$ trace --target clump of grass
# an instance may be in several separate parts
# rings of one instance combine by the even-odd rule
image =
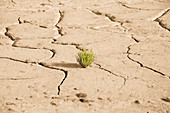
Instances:
[[[78,54],[77,60],[80,64],[81,66],[85,68],[91,64],[94,60],[95,57],[92,51],[91,49],[91,51],[85,50],[81,50]]]

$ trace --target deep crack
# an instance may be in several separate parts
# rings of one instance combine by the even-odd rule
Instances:
[[[170,30],[167,26],[166,28],[166,24],[165,24],[159,19],[162,17],[167,13],[168,13],[169,10],[170,12],[170,8],[169,8],[165,10],[160,16],[153,20],[157,22],[158,22],[161,27],[169,31],[170,31]]]
[[[147,66],[145,66],[140,62],[131,58],[130,55],[131,53],[130,52],[131,48],[130,48],[134,43],[130,45],[127,47],[127,58],[134,62],[135,62],[141,66],[142,67],[150,70],[159,74],[163,76],[167,76],[165,74],[159,71]],[[139,43],[139,40],[136,39],[133,35],[134,34],[131,34],[131,38],[137,43]]]
[[[158,19],[156,20],[154,20],[158,22],[161,27],[169,31],[170,31],[170,30],[167,26],[166,28],[166,24],[162,23],[162,21]]]
[[[137,44],[139,42],[138,38],[137,40],[132,34],[131,37]]]
[[[58,28],[58,32],[60,35],[61,36],[65,35],[62,33],[62,27],[58,25],[62,20],[64,17],[64,11],[61,11],[59,10],[60,17],[58,21],[55,26],[56,27]]]
[[[64,16],[64,11],[61,11],[59,10],[60,17],[58,23],[56,25],[58,24],[63,20]]]
[[[40,65],[47,68],[52,69],[58,70],[64,72],[65,75],[63,79],[59,85],[58,86],[58,93],[56,94],[60,95],[61,87],[65,80],[66,80],[68,73],[69,72],[63,69],[49,66],[41,62],[42,63],[37,63]]]
[[[19,24],[23,24],[22,23],[20,19],[20,16],[18,19]]]
[[[155,19],[155,20],[162,17],[163,16],[170,10],[170,8],[166,8],[168,9],[165,9],[161,15]]]
[[[17,3],[13,0],[10,1],[15,4]]]
[[[130,55],[130,51],[129,53],[130,49],[130,47],[133,45],[129,45],[127,48],[128,50],[127,51],[127,55],[128,59],[129,59],[134,62],[135,62],[141,66],[142,67],[150,70],[159,74],[163,76],[167,76],[165,74],[159,71],[147,66],[145,66],[140,62],[131,58]]]
[[[167,98],[162,98],[160,99],[166,102],[170,103],[170,98],[166,97]]]
[[[9,29],[8,27],[5,28],[6,30],[5,34],[4,32],[5,36],[6,36],[13,41],[15,41],[15,37],[14,39],[9,32],[8,33]]]
[[[63,84],[67,77],[68,73],[68,71],[64,71],[65,75],[63,79],[58,87],[58,96],[60,93],[61,89],[60,88],[62,84]]]
[[[45,49],[46,49],[52,52],[52,55],[50,59],[51,59],[55,56],[56,52],[54,49],[42,48]]]
[[[62,33],[63,28],[58,26],[57,24],[56,26],[58,30],[58,32],[60,35],[61,36],[65,35]]]

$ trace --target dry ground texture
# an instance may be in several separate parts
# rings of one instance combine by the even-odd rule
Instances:
[[[0,0],[0,113],[170,113],[170,0]],[[76,60],[76,55],[82,48],[90,50],[92,48],[96,57],[94,62],[89,68],[82,68]]]

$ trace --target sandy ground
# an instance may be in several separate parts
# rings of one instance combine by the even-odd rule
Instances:
[[[0,113],[170,113],[170,0],[0,0]],[[95,61],[89,68],[82,68],[79,64],[76,59],[77,54],[82,48],[87,49],[93,49],[95,56]]]

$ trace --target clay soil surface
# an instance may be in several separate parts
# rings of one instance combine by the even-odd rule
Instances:
[[[0,113],[170,113],[170,0],[0,0]],[[78,52],[82,49],[93,49],[95,56],[94,62],[88,68],[82,68],[76,59]]]

